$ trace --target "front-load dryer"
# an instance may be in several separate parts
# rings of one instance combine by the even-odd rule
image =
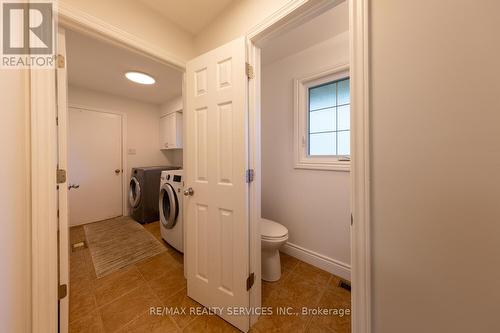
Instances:
[[[182,206],[183,208],[183,170],[172,170],[168,171],[163,171],[161,175],[161,183],[159,199],[160,225],[162,238],[170,245],[179,251],[183,253],[184,234]]]
[[[128,194],[130,207],[130,214],[133,219],[141,224],[158,221],[159,220],[158,199],[158,189],[160,182],[161,172],[166,170],[179,169],[179,167],[167,166],[163,166],[159,167],[149,167],[133,168],[131,172],[131,177]]]

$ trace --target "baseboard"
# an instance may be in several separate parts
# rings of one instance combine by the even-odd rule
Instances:
[[[320,254],[292,243],[288,242],[281,248],[281,251],[287,254],[305,262],[319,268],[329,272],[335,275],[350,281],[351,270],[351,266],[345,263],[339,261]]]

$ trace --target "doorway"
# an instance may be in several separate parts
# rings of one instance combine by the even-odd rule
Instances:
[[[250,87],[251,150],[252,166],[257,176],[252,189],[252,224],[257,225],[261,219],[278,223],[289,232],[279,252],[283,261],[281,278],[277,281],[262,281],[262,305],[271,304],[277,295],[287,294],[304,307],[318,306],[351,310],[351,293],[343,288],[351,282],[351,188],[349,138],[349,95],[350,57],[349,6],[347,2],[330,1],[270,26],[253,32],[249,36],[250,62],[254,67],[255,78]],[[352,329],[350,317],[316,318],[305,324],[306,330],[312,329],[348,332]],[[299,294],[292,286],[304,284]],[[256,325],[259,330],[261,320]]]
[[[371,332],[370,305],[371,286],[370,273],[370,180],[369,127],[369,74],[368,1],[358,0],[350,1],[321,1],[296,7],[292,4],[275,13],[275,16],[262,22],[247,34],[249,60],[256,78],[249,83],[249,116],[250,124],[249,129],[251,146],[250,153],[250,168],[254,169],[256,174],[262,173],[261,139],[262,107],[262,45],[329,10],[342,3],[347,3],[349,10],[349,52],[348,56],[350,83],[350,104],[351,108],[350,121],[351,126],[350,145],[350,180],[351,184],[350,203],[350,250],[351,266],[350,279],[353,286],[350,299],[352,315],[350,331],[355,332]],[[255,229],[262,214],[261,199],[262,187],[258,180],[250,186],[251,208],[251,227]],[[253,238],[251,242],[255,248],[260,246],[260,237],[256,237],[259,231],[251,232]],[[251,251],[251,261],[260,266],[260,256]],[[260,302],[260,295],[252,295],[256,302]],[[335,70],[346,70],[345,66],[338,66]],[[293,123],[289,122],[288,126],[293,129]],[[294,85],[290,84],[289,89],[292,90]],[[326,73],[333,70],[326,68]],[[293,150],[292,146],[286,149]]]
[[[69,188],[67,197],[61,196],[60,202],[69,204],[68,214],[60,210],[60,230],[69,231],[69,240],[60,239],[60,277],[61,283],[68,286],[67,297],[60,301],[60,331],[92,331],[113,332],[119,329],[130,330],[142,325],[151,325],[167,331],[176,325],[185,326],[195,317],[174,319],[150,316],[147,312],[151,306],[160,306],[176,297],[187,299],[182,247],[177,244],[182,242],[182,214],[176,214],[174,222],[179,235],[174,235],[177,242],[168,241],[160,222],[159,208],[160,190],[163,171],[175,172],[172,178],[176,185],[181,184],[183,155],[182,138],[183,123],[182,118],[182,72],[124,47],[68,28],[60,32],[59,52],[66,62],[64,67],[58,69],[58,97],[65,100],[59,101],[59,144],[67,143],[67,149],[61,149],[59,158],[69,157],[67,165],[60,164],[68,173],[67,184],[58,185],[61,193]],[[155,83],[147,85],[128,73],[149,74]],[[69,223],[63,224],[64,216],[69,216]],[[182,196],[181,187],[175,194]],[[93,59],[99,53],[99,62]]]

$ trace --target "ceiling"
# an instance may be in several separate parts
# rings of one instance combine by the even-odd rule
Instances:
[[[237,0],[153,0],[139,0],[153,10],[159,13],[167,19],[194,35],[196,35],[206,26],[218,16],[228,5]]]
[[[349,15],[348,2],[346,1],[321,14],[309,21],[295,28],[267,41],[262,46],[262,64],[265,65],[286,57],[287,56],[299,52],[349,30]]]
[[[182,78],[183,74],[179,71],[131,51],[67,29],[66,33],[68,80],[70,85],[76,86],[124,97],[155,104],[163,103],[182,93]],[[142,72],[152,75],[156,80],[155,85],[141,85],[127,80],[124,76],[125,72],[130,70]]]

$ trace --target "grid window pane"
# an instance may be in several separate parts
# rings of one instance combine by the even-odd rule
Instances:
[[[345,105],[337,108],[338,112],[337,117],[337,129],[338,131],[345,130],[349,130],[350,128],[350,105]]]
[[[339,81],[338,84],[338,105],[342,105],[351,103],[350,102],[350,93],[349,84],[350,80],[348,79],[344,79],[346,80]]]
[[[342,131],[337,133],[337,155],[350,155],[350,131]]]
[[[310,155],[322,156],[335,155],[336,149],[336,132],[330,132],[328,133],[324,133],[310,134],[310,140],[309,138],[310,146]]]
[[[309,129],[310,133],[314,133],[332,131],[336,131],[336,108],[331,108],[310,112],[309,123]]]
[[[308,127],[309,144],[308,151],[310,156],[341,156],[350,155],[350,103],[349,78],[331,82],[314,87],[309,88],[309,98]]]
[[[319,109],[331,107],[336,106],[337,102],[336,94],[337,84],[335,83],[331,83],[329,84],[323,85],[309,89],[309,110],[314,111]]]

